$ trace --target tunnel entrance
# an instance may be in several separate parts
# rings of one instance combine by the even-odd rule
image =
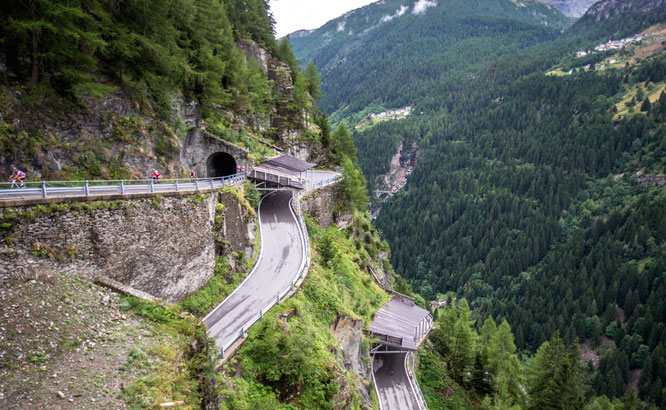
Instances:
[[[209,157],[207,163],[207,177],[212,178],[222,177],[232,175],[237,173],[236,162],[233,156],[227,153],[221,152],[217,152]]]

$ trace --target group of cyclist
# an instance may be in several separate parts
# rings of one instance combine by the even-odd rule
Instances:
[[[13,171],[9,178],[9,181],[12,182],[12,187],[17,186],[21,188],[25,187],[24,182],[26,177],[26,173],[16,168],[13,168]],[[162,174],[156,169],[152,169],[150,176],[151,180],[156,183],[162,178]],[[194,170],[190,170],[190,177],[193,182],[196,178],[196,174]]]

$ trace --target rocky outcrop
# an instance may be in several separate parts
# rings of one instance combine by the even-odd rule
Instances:
[[[339,182],[316,190],[301,199],[301,207],[302,211],[307,213],[315,219],[322,228],[327,228],[336,223],[340,229],[345,228],[353,223],[353,218],[350,211],[341,211],[339,206],[337,205],[342,199],[339,189]]]
[[[363,401],[368,407],[372,407],[369,395],[366,386],[370,384],[371,374],[369,352],[363,349],[362,342],[363,337],[362,333],[363,321],[359,319],[355,320],[345,316],[338,316],[331,324],[330,329],[338,341],[339,351],[336,351],[340,358],[346,370],[354,373],[362,381],[361,385],[357,386],[357,390]],[[342,399],[346,390],[350,388],[347,382],[337,395],[341,396],[336,402],[344,401]],[[349,397],[352,392],[348,392]]]
[[[379,212],[381,205],[398,192],[403,189],[407,182],[407,178],[413,171],[417,161],[419,152],[417,143],[415,141],[409,148],[405,148],[402,141],[398,147],[397,151],[392,157],[388,174],[380,175],[381,182],[373,194],[374,200],[370,211],[375,218]]]
[[[106,277],[153,296],[171,302],[180,300],[202,287],[213,275],[217,252],[214,232],[218,196],[215,192],[201,195],[177,195],[134,200],[84,203],[80,202],[7,208],[0,215],[0,284],[8,281],[71,273],[90,279]],[[254,232],[254,219],[246,216],[232,194],[225,193],[222,197],[229,212],[219,224],[223,226],[231,251],[253,252]]]
[[[604,0],[596,3],[589,8],[586,14],[591,17],[596,21],[621,18],[624,15],[636,15],[649,13],[663,6],[664,4],[664,0]]]
[[[270,53],[263,48],[257,45],[254,41],[245,39],[240,39],[236,44],[237,48],[241,50],[244,53],[246,60],[253,59],[262,69],[266,73],[268,73],[269,67]]]

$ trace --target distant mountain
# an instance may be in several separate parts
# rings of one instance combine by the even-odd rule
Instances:
[[[290,39],[296,39],[294,38],[304,37],[312,33],[315,30],[302,29],[304,30],[299,30],[289,34]]]
[[[544,3],[549,4],[555,7],[564,14],[568,16],[578,18],[585,14],[585,13],[597,0],[540,0]]]
[[[574,33],[586,33],[587,37],[599,38],[604,37],[621,37],[637,33],[652,25],[666,20],[666,0],[602,0],[590,7],[584,16],[580,18],[570,30]]]
[[[487,63],[508,52],[554,38],[572,21],[553,7],[533,0],[488,0],[483,2],[464,0],[383,0],[353,11],[331,21],[308,35],[291,37],[294,53],[304,64],[312,59],[322,73],[324,97],[320,104],[329,113],[337,112],[334,121],[358,112],[372,104],[393,108],[410,105],[432,91],[435,84],[441,84],[443,77],[448,81],[456,81],[456,76],[466,76],[487,68]]]

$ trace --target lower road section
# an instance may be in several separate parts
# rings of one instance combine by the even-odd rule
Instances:
[[[397,410],[422,409],[416,394],[415,388],[410,380],[406,366],[407,366],[408,353],[388,353],[386,354],[375,354],[373,364],[375,381],[377,389],[379,402],[381,410]]]
[[[209,335],[215,339],[218,347],[226,346],[229,342],[236,339],[242,331],[242,326],[273,300],[275,300],[279,292],[288,287],[297,273],[303,261],[303,247],[298,223],[290,207],[292,191],[278,191],[267,196],[262,200],[259,210],[261,231],[262,251],[254,270],[245,281],[204,319],[209,331]]]

